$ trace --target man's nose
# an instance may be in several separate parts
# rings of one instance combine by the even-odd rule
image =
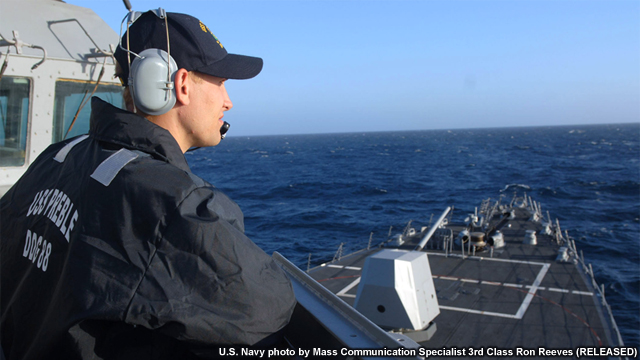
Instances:
[[[230,110],[233,106],[233,104],[231,100],[225,87],[224,90],[224,100],[223,107],[225,108],[225,112],[226,111]],[[224,85],[223,86],[224,88]]]

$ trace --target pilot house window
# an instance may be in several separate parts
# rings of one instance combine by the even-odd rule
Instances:
[[[74,137],[78,135],[85,134],[89,132],[91,101],[89,100],[85,106],[78,112],[78,110],[83,102],[87,100],[95,88],[95,82],[87,82],[68,80],[61,80],[56,82],[54,113],[53,132],[52,142],[56,142]],[[123,108],[122,91],[122,87],[118,85],[104,85],[100,84],[93,95],[98,97],[110,103],[119,108]]]
[[[20,166],[24,165],[27,139],[27,131],[29,115],[29,102],[30,80],[26,78],[3,76],[0,81],[0,166]]]

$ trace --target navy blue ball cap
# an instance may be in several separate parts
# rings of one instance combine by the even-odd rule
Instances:
[[[169,30],[169,36],[170,54],[176,62],[178,67],[218,77],[232,79],[249,79],[259,74],[263,66],[262,58],[233,54],[229,54],[223,45],[207,26],[193,16],[177,13],[167,13],[166,17]],[[129,28],[129,50],[137,54],[149,48],[155,48],[168,51],[167,36],[165,24],[165,20],[158,17],[151,10],[142,14]],[[126,56],[127,52],[119,47],[115,53],[115,57],[123,71],[121,78],[126,81],[129,76],[129,68]],[[127,33],[122,36],[121,44],[123,48],[127,49]],[[135,56],[129,54],[132,63]]]

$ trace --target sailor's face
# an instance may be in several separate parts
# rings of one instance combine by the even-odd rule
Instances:
[[[204,74],[199,74],[200,79],[191,79],[195,91],[194,96],[195,113],[192,118],[191,135],[193,139],[193,146],[216,146],[221,140],[220,129],[224,123],[222,119],[225,111],[230,110],[233,106],[225,87],[225,83],[226,79]]]

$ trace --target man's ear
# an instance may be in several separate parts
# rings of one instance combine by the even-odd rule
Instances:
[[[176,98],[176,102],[182,105],[188,105],[190,101],[189,97],[191,89],[191,85],[189,82],[189,74],[187,70],[181,67],[176,73],[174,78],[174,82]]]

